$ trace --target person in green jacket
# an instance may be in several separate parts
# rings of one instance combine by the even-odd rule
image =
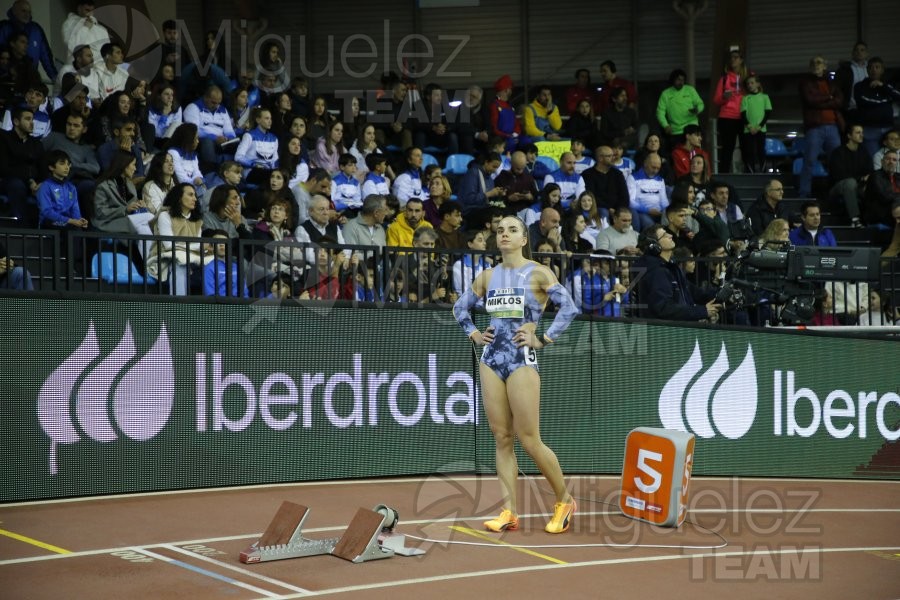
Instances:
[[[680,136],[685,126],[690,124],[699,125],[698,115],[704,110],[704,103],[694,87],[686,84],[686,72],[681,69],[674,69],[669,76],[670,87],[666,88],[660,96],[657,107],[656,115],[660,124],[669,136]]]

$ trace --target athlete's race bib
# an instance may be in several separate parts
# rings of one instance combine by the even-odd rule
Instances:
[[[525,289],[520,287],[518,288],[505,288],[490,290],[489,289],[485,303],[485,307],[488,313],[493,317],[498,318],[523,319],[525,314]]]

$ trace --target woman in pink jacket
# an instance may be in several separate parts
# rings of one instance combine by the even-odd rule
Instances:
[[[719,107],[718,116],[719,173],[727,173],[731,171],[734,149],[739,135],[743,129],[740,109],[744,92],[742,86],[746,78],[750,73],[745,65],[742,53],[738,50],[732,50],[729,55],[728,63],[722,76],[718,82],[713,99],[715,104]]]

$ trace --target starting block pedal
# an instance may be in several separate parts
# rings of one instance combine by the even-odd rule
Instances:
[[[240,560],[244,563],[254,563],[285,559],[331,554],[340,538],[332,538],[317,540],[306,539],[302,534],[303,525],[309,513],[309,508],[300,504],[284,501],[261,538],[255,543],[240,553]]]
[[[354,563],[358,563],[395,556],[412,556],[424,554],[424,550],[405,546],[405,535],[392,532],[399,518],[394,509],[379,504],[372,510],[360,508],[341,537],[316,540],[305,538],[302,534],[302,527],[310,511],[306,506],[284,501],[261,538],[255,543],[239,554],[242,563],[253,563],[330,554]]]

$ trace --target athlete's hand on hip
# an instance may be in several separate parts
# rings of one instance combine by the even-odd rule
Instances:
[[[476,331],[470,336],[472,340],[476,346],[480,346],[489,344],[493,341],[494,337],[494,326],[489,326],[484,332]]]
[[[513,341],[517,347],[527,346],[532,348],[539,349],[543,347],[543,342],[537,337],[535,332],[536,328],[535,324],[530,323],[519,327],[513,337]]]

